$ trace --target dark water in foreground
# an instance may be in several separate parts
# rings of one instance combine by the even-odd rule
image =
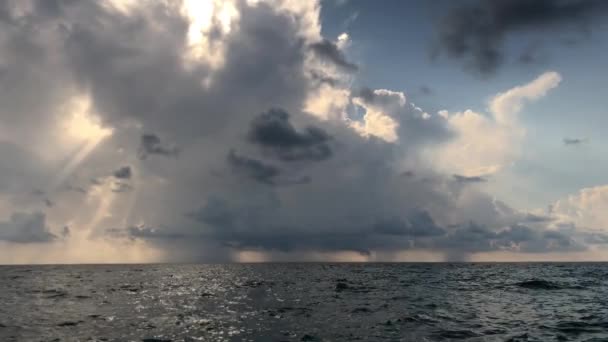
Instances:
[[[254,265],[42,266],[0,267],[0,341],[463,341],[608,341],[608,264],[260,264]]]

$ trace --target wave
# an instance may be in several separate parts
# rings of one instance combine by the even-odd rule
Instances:
[[[560,321],[554,328],[564,333],[574,334],[589,333],[594,333],[605,332],[608,327],[608,322],[600,321],[593,322],[573,321]]]
[[[533,280],[529,280],[516,283],[516,285],[523,288],[531,289],[554,290],[561,289],[564,287],[563,286],[555,282],[539,279],[531,279]]]

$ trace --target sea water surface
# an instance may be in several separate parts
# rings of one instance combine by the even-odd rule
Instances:
[[[608,341],[608,264],[581,263],[563,264],[325,264],[294,263],[286,264],[168,265],[0,266],[0,341],[414,341]]]

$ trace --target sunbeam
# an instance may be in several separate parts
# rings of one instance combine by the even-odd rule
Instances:
[[[54,178],[49,188],[50,192],[56,190],[95,149],[103,140],[112,135],[113,131],[111,128],[104,127],[100,124],[99,119],[90,113],[90,99],[87,97],[79,97],[69,102],[67,108],[70,113],[66,120],[59,127],[66,132],[66,136],[67,144],[79,144],[80,146],[73,155]]]

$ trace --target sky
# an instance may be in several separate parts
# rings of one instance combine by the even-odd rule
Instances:
[[[0,7],[0,264],[47,263],[245,262],[286,261],[608,261],[608,141],[604,129],[608,124],[605,63],[608,49],[608,2],[597,0],[398,1],[332,0],[164,0],[5,0]]]

